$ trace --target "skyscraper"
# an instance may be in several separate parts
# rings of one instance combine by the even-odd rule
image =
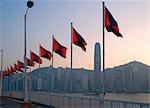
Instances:
[[[100,43],[97,42],[95,45],[94,54],[94,81],[95,85],[94,83],[95,87],[94,86],[95,90],[95,91],[99,93],[101,90],[101,84],[102,86],[101,81],[101,56]]]
[[[94,56],[94,71],[96,72],[100,72],[101,70],[101,56],[100,43],[97,42],[95,45]]]

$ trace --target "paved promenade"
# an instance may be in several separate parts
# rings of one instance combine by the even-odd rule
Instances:
[[[24,105],[22,101],[15,100],[11,99],[4,98],[0,98],[0,108],[50,108],[52,107],[48,107],[34,104]]]

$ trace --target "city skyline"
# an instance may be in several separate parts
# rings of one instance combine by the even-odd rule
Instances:
[[[83,37],[87,43],[87,52],[83,52],[80,48],[73,45],[73,68],[79,68],[94,69],[94,46],[96,42],[100,42],[102,51],[102,1],[42,1],[38,1],[34,1],[34,5],[32,9],[30,9],[27,18],[27,57],[29,57],[29,53],[30,49],[34,51],[38,54],[39,52],[39,44],[51,51],[52,43],[52,35],[54,35],[62,44],[68,48],[67,55],[67,59],[64,59],[55,54],[54,55],[54,67],[70,67],[70,37],[71,31],[70,24],[72,21],[74,27]],[[105,2],[107,7],[114,17],[118,23],[121,32],[124,37],[122,38],[118,38],[112,33],[108,33],[105,29],[106,43],[106,68],[115,66],[126,63],[135,59],[148,65],[150,65],[150,57],[147,56],[150,55],[149,43],[150,37],[148,37],[150,24],[149,17],[149,8],[150,2],[146,1],[122,1],[113,1],[111,2]],[[0,1],[1,9],[1,16],[2,20],[1,33],[2,48],[4,49],[4,68],[6,68],[13,64],[19,58],[23,62],[24,46],[24,19],[23,19],[26,9],[26,1],[19,1],[15,0],[11,1],[10,0]],[[43,63],[40,67],[48,66],[52,63],[47,60],[43,59]],[[36,64],[36,68],[39,66]]]

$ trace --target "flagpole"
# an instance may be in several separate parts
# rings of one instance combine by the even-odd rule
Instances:
[[[40,52],[40,43],[39,46],[39,59],[41,57]],[[40,59],[39,61],[39,69],[40,67]]]
[[[72,48],[72,31],[73,23],[71,21],[71,71],[72,69],[72,51],[73,53]]]
[[[40,86],[41,82],[40,73],[40,59],[39,61],[39,65],[38,74],[38,78],[39,82],[38,80],[39,86],[38,90],[39,89],[38,91],[40,92],[41,87],[40,89],[41,84]],[[40,50],[40,43],[39,46],[39,59],[41,57]]]
[[[0,50],[1,52],[1,79],[0,83],[1,81],[0,86],[1,86],[0,91],[0,96],[1,98],[2,94],[3,89],[2,91],[3,85],[3,75],[2,77],[3,71],[3,50]]]
[[[71,77],[72,75],[72,57],[73,53],[72,44],[72,31],[73,23],[71,21],[71,71],[70,75]],[[71,78],[71,93],[73,90],[73,82],[72,77]]]
[[[53,46],[54,42],[53,44],[54,36],[53,34],[52,37],[52,66],[51,79],[51,93],[53,90],[53,79],[52,74],[53,76],[52,72],[53,74],[53,63],[54,55]]]
[[[26,69],[27,71],[26,60],[26,18],[29,8],[30,8],[34,5],[33,0],[32,2],[31,0],[27,2],[27,8],[26,12],[24,16],[24,62],[25,70],[24,68],[25,80],[24,78],[25,82],[25,96],[24,103],[27,103],[28,102],[28,98],[27,85],[27,74]]]
[[[25,71],[24,69],[25,73],[25,80],[24,78],[25,82],[25,97],[24,101],[27,102],[28,102],[27,91],[27,83],[26,78],[27,78],[26,65],[26,16],[28,11],[28,7],[26,13],[24,16],[24,44],[25,48],[24,51],[25,49],[24,54],[24,61]]]
[[[105,96],[105,4],[106,3],[102,2],[103,6],[103,90],[102,93],[103,91],[103,96]]]
[[[54,51],[53,50],[53,43],[54,35],[52,35],[52,56]],[[52,69],[53,67],[53,55],[52,57]]]

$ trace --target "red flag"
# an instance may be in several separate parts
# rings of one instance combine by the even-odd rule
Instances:
[[[44,48],[40,45],[40,56],[49,60],[51,60],[52,56],[51,52],[50,52]]]
[[[19,60],[18,61],[18,68],[25,68],[24,63]]]
[[[58,43],[56,39],[54,37],[53,39],[53,51],[61,56],[61,57],[66,58],[66,54],[67,48]]]
[[[15,72],[16,70],[11,66],[10,65],[11,72]]]
[[[119,32],[119,28],[117,23],[107,8],[105,6],[105,25],[106,29],[108,32],[112,32],[118,37],[123,37],[121,33]]]
[[[86,51],[86,48],[85,47],[87,44],[80,34],[72,27],[73,32],[72,37],[73,40],[72,40],[74,44],[80,47],[81,47],[82,50]]]
[[[15,73],[18,73],[17,71],[18,69],[18,67],[16,63],[14,63],[14,67],[13,67],[15,71]]]
[[[11,72],[11,71],[8,67],[7,69],[7,75],[10,76]]]
[[[34,66],[36,64],[34,62],[27,58],[26,57],[26,62],[27,66]]]
[[[8,76],[8,72],[6,68],[4,74],[5,72],[5,76]]]
[[[15,75],[15,71],[16,71],[10,64],[10,74]]]
[[[6,69],[5,69],[4,74],[6,77],[8,73]]]
[[[5,77],[6,73],[6,68],[3,72],[3,77]]]
[[[16,69],[21,72],[22,72],[24,71],[20,68]]]
[[[23,61],[22,63],[19,59],[18,61],[18,69],[17,70],[22,72],[23,70],[20,68],[25,68]],[[29,69],[27,66],[26,68]]]
[[[14,63],[14,68],[16,71],[18,67],[17,64]]]
[[[1,75],[1,78],[4,79],[6,72],[6,70],[4,70]]]
[[[35,61],[34,62],[42,64],[42,61],[39,56],[38,56],[30,50],[30,57],[31,61]]]

